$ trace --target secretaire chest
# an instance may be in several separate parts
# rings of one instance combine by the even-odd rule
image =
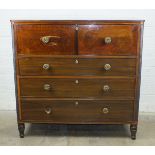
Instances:
[[[66,124],[130,124],[131,138],[135,140],[138,120],[139,95],[140,87],[141,59],[142,43],[143,25],[144,21],[11,21],[12,25],[14,52],[14,58],[15,78],[18,126],[20,134],[20,137],[24,137],[24,123],[43,123]]]

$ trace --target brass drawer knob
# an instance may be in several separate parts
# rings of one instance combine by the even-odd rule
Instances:
[[[44,84],[43,88],[45,89],[43,90],[49,91],[51,88],[52,87],[48,84]]]
[[[49,114],[47,115],[51,114],[52,110],[50,107],[46,107],[44,110],[46,114]]]
[[[102,112],[105,114],[109,113],[109,109],[108,108],[104,108],[103,107]]]
[[[104,91],[107,92],[111,89],[110,88],[108,85],[104,85],[103,88]]]
[[[111,65],[109,64],[105,64],[104,67],[105,70],[107,71],[111,69]]]
[[[75,83],[78,84],[80,82],[77,80],[75,80]]]
[[[75,103],[75,106],[78,106],[79,104],[79,102],[77,100]]]
[[[112,41],[111,37],[105,37],[105,42],[106,44],[110,44]]]
[[[44,70],[48,70],[50,67],[50,65],[48,64],[43,64],[43,68]]]
[[[76,64],[80,63],[79,62],[76,58],[75,63]]]
[[[47,44],[49,42],[50,38],[51,37],[45,36],[43,37],[41,37],[40,40],[45,44]]]

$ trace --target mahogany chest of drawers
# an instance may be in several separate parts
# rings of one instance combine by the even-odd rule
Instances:
[[[66,124],[130,124],[131,138],[135,140],[136,136],[138,117],[139,97],[140,89],[141,63],[142,41],[143,27],[144,21],[140,20],[130,21],[32,21],[12,20],[12,28],[14,51],[14,60],[15,76],[16,94],[17,110],[18,126],[20,137],[24,137],[24,123],[43,123]]]

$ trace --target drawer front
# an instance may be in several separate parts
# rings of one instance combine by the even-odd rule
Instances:
[[[26,97],[53,97],[57,98],[76,97],[90,98],[117,99],[121,98],[129,99],[133,99],[134,97],[134,90],[135,80],[131,78],[130,79],[126,78],[117,79],[107,78],[101,79],[87,78],[89,79],[84,78],[84,79],[69,78],[59,79],[61,78],[56,79],[48,78],[21,78],[20,80],[21,92],[21,96]]]
[[[75,44],[75,26],[69,25],[19,25],[16,27],[17,43],[17,50],[18,54],[23,54],[34,55],[32,54],[41,55],[46,55],[44,54],[51,55],[67,55],[74,54]]]
[[[136,55],[136,54],[138,50],[139,35],[140,31],[140,26],[136,25],[89,25],[81,25],[83,26],[79,26],[79,54],[84,55],[88,54],[91,55],[97,54],[98,55]]]
[[[136,71],[136,59],[115,59],[109,58],[111,59],[95,58],[46,58],[48,57],[41,58],[29,57],[27,58],[21,58],[19,59],[19,63],[20,75],[43,75],[64,76],[79,76],[77,75],[84,76],[90,76],[88,75],[97,76],[134,76]]]
[[[22,110],[22,120],[29,121],[49,121],[55,123],[102,123],[107,122],[132,121],[133,107],[133,101],[117,101],[89,100],[44,100],[41,99],[37,100],[22,100],[21,106]]]

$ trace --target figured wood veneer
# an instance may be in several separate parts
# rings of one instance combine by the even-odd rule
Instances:
[[[17,116],[18,126],[20,137],[24,138],[25,123],[46,123],[69,124],[130,124],[131,138],[135,140],[138,121],[139,98],[140,90],[141,68],[142,42],[144,20],[98,20],[94,21],[80,20],[52,21],[48,20],[44,21],[22,20],[12,20],[13,49],[14,53],[15,84],[16,94]]]

